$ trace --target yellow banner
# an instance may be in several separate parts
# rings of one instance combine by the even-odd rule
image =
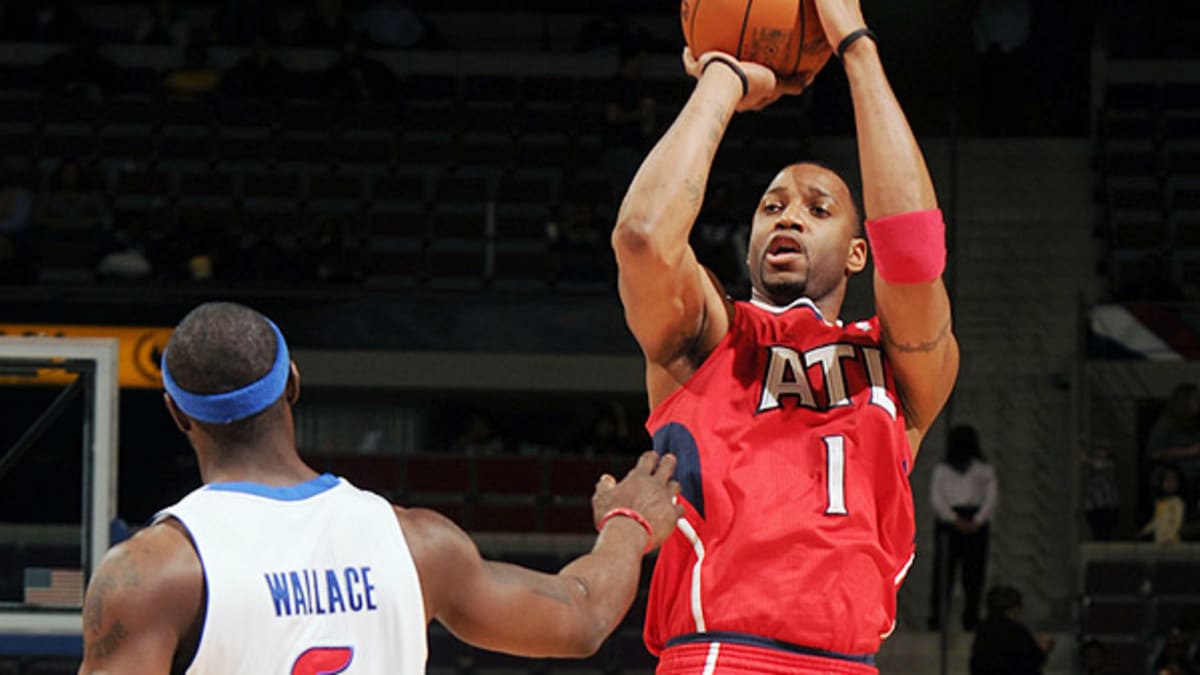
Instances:
[[[0,336],[13,337],[95,337],[117,338],[119,342],[118,372],[120,386],[134,388],[161,388],[160,358],[173,329],[164,327],[64,325],[52,324],[12,324],[0,323]],[[0,384],[23,384],[34,383],[57,384],[69,383],[75,376],[67,371],[52,369],[38,369],[35,375],[0,376]]]

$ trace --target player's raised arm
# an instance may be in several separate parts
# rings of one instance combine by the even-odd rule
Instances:
[[[919,146],[886,77],[873,36],[858,31],[865,28],[859,0],[815,0],[830,45],[845,48],[842,57],[853,99],[868,233],[875,262],[874,288],[877,311],[882,325],[885,350],[893,366],[908,411],[910,428],[921,438],[949,397],[957,373],[959,360],[958,346],[953,334],[949,299],[941,277],[945,259],[944,231],[932,182]]]
[[[198,628],[193,622],[203,614],[204,593],[203,570],[186,534],[172,520],[147,528],[109,551],[89,582],[83,609],[84,658],[79,670],[80,675],[166,675],[172,671],[172,662],[181,646],[194,645]]]
[[[673,529],[682,509],[673,502],[680,486],[670,478],[675,468],[675,457],[646,452],[620,484],[607,475],[599,482],[592,500],[596,523],[602,528],[592,550],[564,567],[558,574],[547,574],[504,563],[483,560],[470,538],[449,520],[428,510],[399,510],[398,515],[416,562],[429,619],[436,618],[460,639],[483,648],[531,657],[585,657],[594,653],[626,614],[636,593],[643,554],[662,543]]]
[[[707,53],[697,61],[685,50],[685,68],[697,81],[696,88],[674,122],[642,163],[621,205],[612,238],[619,268],[619,288],[628,324],[651,364],[668,365],[687,347],[695,344],[709,319],[724,323],[723,294],[710,280],[688,244],[689,233],[699,213],[713,159],[734,110],[758,108],[777,97],[774,74],[758,64],[739,63],[727,54]],[[725,323],[717,328],[722,336]]]

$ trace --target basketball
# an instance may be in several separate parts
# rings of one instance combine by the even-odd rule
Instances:
[[[681,0],[681,21],[686,42],[697,58],[706,51],[719,50],[733,55],[740,60],[752,61],[767,66],[782,78],[804,73],[813,76],[826,64],[832,50],[826,40],[814,3],[810,0]]]

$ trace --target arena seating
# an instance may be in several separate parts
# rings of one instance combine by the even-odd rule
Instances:
[[[1196,578],[1194,561],[1183,559],[1162,559],[1152,552],[1143,555],[1113,556],[1089,560],[1085,565],[1081,603],[1081,641],[1096,639],[1108,645],[1118,673],[1146,673],[1162,637],[1175,626],[1184,615],[1200,612],[1200,579]]]
[[[1171,273],[1177,284],[1194,285],[1200,282],[1200,248],[1196,234],[1200,220],[1200,161],[1197,150],[1200,145],[1200,82],[1147,80],[1109,82],[1097,113],[1097,138],[1098,198],[1102,207],[1101,231],[1109,251],[1111,286],[1119,288],[1136,273],[1135,268],[1145,256],[1171,250]]]

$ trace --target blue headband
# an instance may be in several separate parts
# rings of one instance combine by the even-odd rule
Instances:
[[[161,367],[164,387],[181,411],[193,418],[205,422],[226,424],[252,416],[266,409],[283,395],[290,371],[290,361],[288,347],[281,332],[274,323],[266,319],[275,334],[277,342],[276,358],[269,372],[258,380],[238,389],[227,392],[212,394],[196,394],[182,389],[174,380],[168,371],[166,351],[162,356]]]

